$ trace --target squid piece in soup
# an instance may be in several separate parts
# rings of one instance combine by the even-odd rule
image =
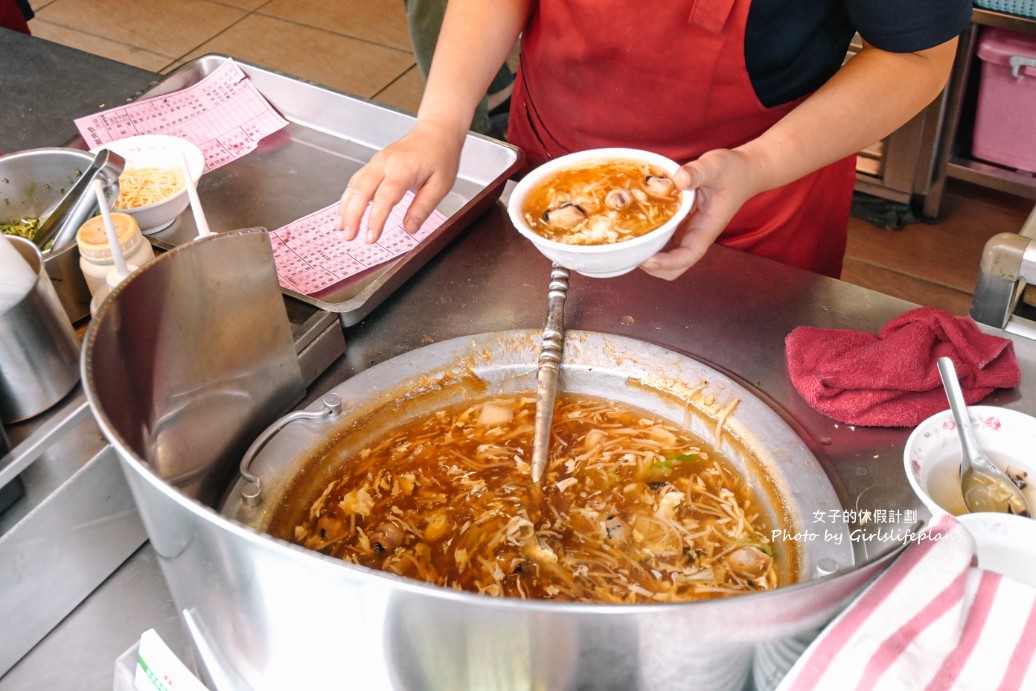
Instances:
[[[532,485],[529,474],[535,412],[535,397],[522,395],[467,403],[430,413],[387,433],[360,451],[337,452],[334,446],[312,468],[339,468],[310,491],[318,495],[301,502],[270,525],[273,534],[346,561],[444,587],[494,596],[602,603],[674,602],[722,597],[775,588],[784,583],[768,542],[772,530],[749,481],[708,444],[679,426],[638,408],[588,396],[562,393],[556,406],[550,457],[542,485]]]
[[[530,228],[547,239],[572,245],[596,245],[616,243],[639,237],[663,225],[678,212],[683,194],[668,174],[661,168],[636,160],[609,159],[583,162],[553,173],[531,188],[522,205],[523,214]]]

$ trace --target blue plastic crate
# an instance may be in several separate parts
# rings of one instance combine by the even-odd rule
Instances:
[[[1030,18],[1036,18],[1036,0],[974,0],[973,4],[978,7]]]

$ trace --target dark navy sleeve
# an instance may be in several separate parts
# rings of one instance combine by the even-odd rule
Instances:
[[[761,102],[768,107],[791,101],[811,92],[827,81],[841,67],[853,35],[857,32],[869,43],[880,49],[895,52],[912,52],[934,47],[960,34],[970,25],[973,0],[752,0],[745,28],[745,64],[752,84]]]
[[[878,48],[893,52],[912,52],[934,47],[960,34],[969,26],[972,14],[972,0],[845,0],[846,10],[852,24],[864,40]]]

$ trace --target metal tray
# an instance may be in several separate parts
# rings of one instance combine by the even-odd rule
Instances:
[[[202,177],[197,190],[211,230],[218,232],[248,227],[278,228],[338,200],[350,176],[375,153],[408,131],[416,120],[410,114],[235,59],[255,86],[290,125],[263,139],[255,151]],[[469,133],[463,149],[457,182],[438,208],[448,220],[414,250],[322,291],[318,296],[307,296],[285,288],[284,293],[309,304],[339,314],[344,326],[351,326],[363,318],[499,198],[506,180],[520,168],[523,158],[520,149],[475,133]],[[203,79],[227,61],[229,56],[210,54],[186,63],[139,97],[143,99],[183,89]],[[170,227],[149,237],[153,244],[165,250],[196,238],[196,228],[191,212],[183,213]]]

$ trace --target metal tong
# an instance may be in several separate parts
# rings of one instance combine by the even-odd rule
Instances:
[[[118,179],[125,167],[126,161],[120,156],[104,148],[98,150],[91,164],[50,213],[37,232],[34,241],[42,250],[48,242],[53,241],[51,252],[55,252],[75,238],[76,231],[94,212],[97,207],[97,200],[93,192],[93,182],[96,177],[102,179],[106,187],[112,188],[114,194],[118,195]]]
[[[548,311],[544,328],[538,364],[534,437],[532,456],[531,474],[533,483],[539,484],[546,469],[559,370],[562,357],[564,334],[564,307],[569,285],[569,271],[555,263],[552,267],[550,282],[548,288]]]

